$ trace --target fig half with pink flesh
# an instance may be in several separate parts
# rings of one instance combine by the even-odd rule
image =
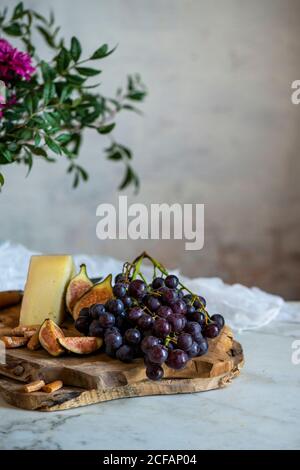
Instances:
[[[90,354],[96,351],[102,346],[103,342],[102,338],[94,337],[65,337],[58,339],[58,343],[65,349],[70,352],[77,354]]]
[[[81,264],[79,273],[71,279],[67,288],[66,295],[66,305],[69,312],[72,313],[74,307],[77,301],[89,290],[93,287],[93,283],[88,277],[85,264]]]
[[[42,346],[50,355],[54,356],[58,356],[62,355],[65,351],[59,344],[57,340],[60,338],[64,338],[64,334],[63,332],[56,323],[49,319],[46,319],[43,323],[40,329],[39,334],[39,341]]]

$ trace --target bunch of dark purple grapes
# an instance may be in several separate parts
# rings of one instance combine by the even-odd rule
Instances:
[[[191,358],[206,354],[208,350],[208,343],[207,338],[217,337],[224,325],[224,319],[221,315],[217,314],[210,317],[205,308],[207,303],[203,297],[187,293],[180,283],[178,277],[174,275],[168,275],[164,277],[156,277],[149,286],[141,279],[133,279],[123,274],[117,274],[113,291],[114,297],[103,304],[96,304],[81,310],[80,315],[75,324],[76,328],[84,334],[103,338],[106,354],[125,362],[129,362],[138,357],[143,357],[146,367],[146,374],[149,379],[159,380],[164,376],[163,363],[175,370],[183,369]]]

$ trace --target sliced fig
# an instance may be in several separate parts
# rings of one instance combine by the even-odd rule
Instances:
[[[80,354],[89,354],[98,350],[102,346],[103,342],[102,338],[94,337],[67,337],[63,338],[58,338],[59,344],[67,350],[73,353]]]
[[[111,284],[112,279],[112,275],[108,275],[103,281],[96,284],[77,301],[73,309],[72,314],[75,321],[78,317],[80,312],[83,308],[89,307],[94,304],[100,303],[104,303],[108,300],[113,297],[112,285]]]
[[[39,334],[39,341],[42,346],[50,355],[55,356],[59,356],[65,352],[65,351],[59,344],[57,340],[60,338],[64,338],[64,334],[62,330],[50,319],[46,319],[43,323],[40,329]]]
[[[67,288],[66,295],[66,305],[69,312],[72,313],[73,308],[77,301],[93,286],[93,282],[88,277],[85,264],[81,264],[79,273],[71,279]]]
[[[41,347],[39,339],[39,330],[37,330],[30,338],[27,344],[27,348],[34,351],[40,348]]]

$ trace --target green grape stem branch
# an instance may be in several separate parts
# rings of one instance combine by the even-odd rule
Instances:
[[[153,267],[153,280],[156,275],[156,270],[159,270],[164,276],[168,276],[169,274],[168,270],[159,262],[151,256],[146,252],[143,252],[131,263],[125,263],[125,269],[124,271],[127,277],[131,276],[132,279],[134,279],[139,275],[143,281],[147,284],[147,281],[141,271],[141,267],[144,260],[147,259],[152,263]],[[186,291],[193,296],[192,301],[192,305],[197,298],[201,303],[201,311],[205,314],[206,318],[206,322],[208,323],[212,322],[209,314],[204,305],[199,298],[198,295],[193,292],[179,280],[179,284],[182,289]]]

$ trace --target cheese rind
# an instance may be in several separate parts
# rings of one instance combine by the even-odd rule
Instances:
[[[62,324],[65,312],[65,294],[67,286],[74,273],[74,265],[72,257],[68,255],[34,255],[31,258],[21,309],[20,320],[20,325],[41,325],[46,318],[53,320],[56,324]]]

